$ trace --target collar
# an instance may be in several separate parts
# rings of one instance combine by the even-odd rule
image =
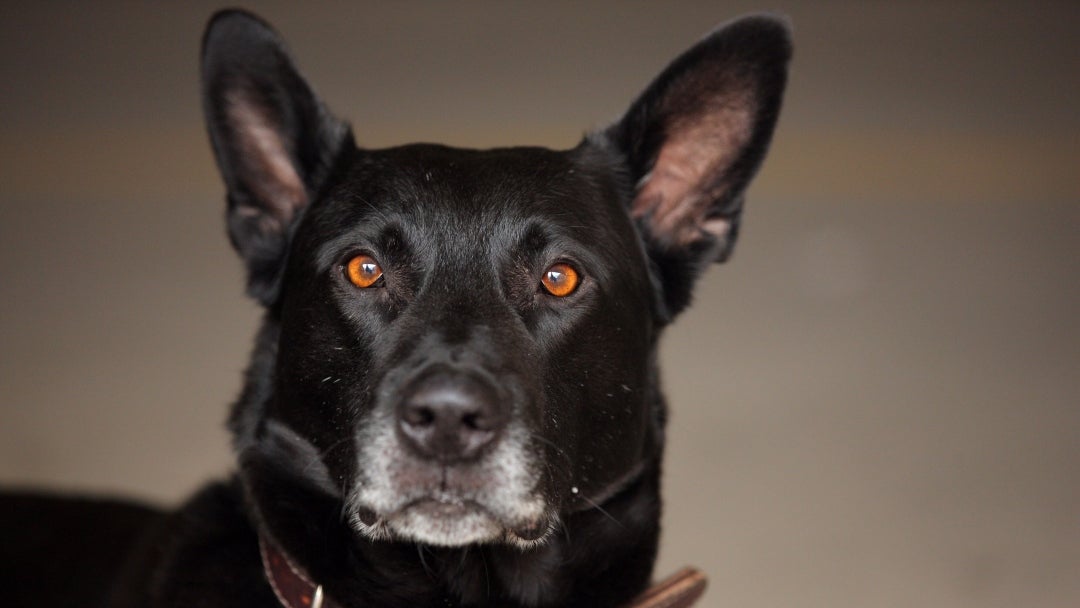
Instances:
[[[261,535],[259,539],[260,552],[266,576],[282,608],[339,608],[338,604],[324,595],[322,585],[316,584],[272,541]],[[626,608],[690,608],[703,596],[707,582],[705,575],[695,568],[685,567],[671,576],[653,585],[631,602]]]
[[[282,608],[337,608],[336,604],[324,596],[322,585],[316,584],[278,548],[274,542],[260,534],[259,539],[260,554],[267,579]]]

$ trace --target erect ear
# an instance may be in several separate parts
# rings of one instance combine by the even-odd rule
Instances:
[[[216,13],[209,23],[203,40],[201,64],[204,113],[217,162],[228,190],[227,225],[232,244],[247,264],[249,294],[268,305],[276,299],[291,226],[322,188],[340,152],[352,143],[347,125],[331,116],[298,72],[280,35],[258,17],[244,11],[232,10]]]
[[[631,106],[623,118],[604,133],[625,156],[637,186],[630,212],[639,225],[651,254],[668,276],[662,277],[674,313],[688,301],[690,284],[705,262],[725,261],[731,253],[738,233],[744,191],[765,156],[780,109],[791,51],[788,27],[782,20],[765,16],[751,16],[723,25],[672,62]]]

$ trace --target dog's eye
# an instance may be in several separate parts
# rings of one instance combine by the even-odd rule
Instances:
[[[370,256],[362,254],[354,257],[349,261],[346,267],[346,274],[349,280],[357,287],[362,288],[366,288],[374,286],[379,282],[383,275],[383,271],[379,264]]]
[[[548,268],[543,274],[541,281],[543,288],[552,295],[559,297],[564,297],[569,295],[574,292],[580,282],[580,276],[576,270],[568,264],[564,263],[556,263]]]

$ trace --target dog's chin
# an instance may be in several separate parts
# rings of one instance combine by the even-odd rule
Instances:
[[[394,535],[399,538],[437,546],[456,547],[472,544],[498,542],[504,535],[504,528],[491,516],[478,506],[467,503],[441,501],[433,499],[427,499],[412,504],[392,515],[384,522]]]
[[[501,522],[484,507],[471,501],[449,500],[433,498],[425,498],[413,502],[388,515],[380,516],[369,510],[362,509],[350,519],[355,530],[373,540],[387,540],[410,541],[434,546],[449,547],[463,547],[468,545],[500,543],[513,545],[523,549],[531,548],[544,544],[555,527],[549,518],[541,518],[523,525],[509,526]]]

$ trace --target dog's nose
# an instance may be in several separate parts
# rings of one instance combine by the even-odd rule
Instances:
[[[478,457],[485,447],[495,442],[506,423],[508,417],[495,389],[489,382],[468,374],[454,373],[443,373],[426,377],[409,387],[400,403],[397,413],[399,434],[403,441],[422,457],[449,463],[473,460]]]

